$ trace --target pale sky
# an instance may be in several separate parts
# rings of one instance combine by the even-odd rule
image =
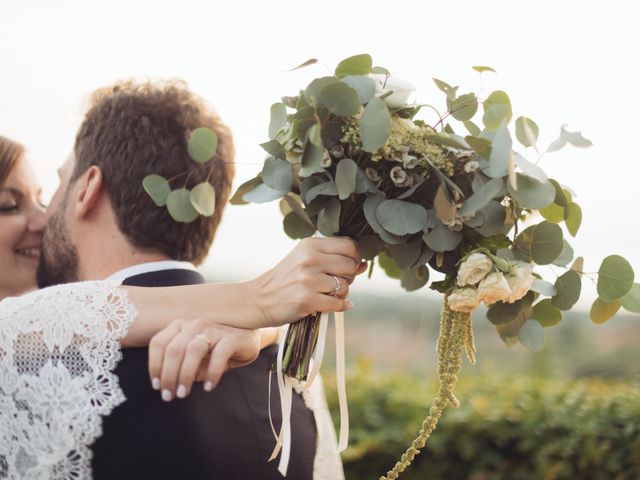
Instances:
[[[433,86],[432,76],[460,86],[462,91],[479,91],[479,77],[471,65],[494,66],[499,75],[483,74],[484,95],[497,88],[509,92],[515,116],[527,115],[541,126],[541,147],[551,141],[565,122],[570,130],[579,130],[595,144],[590,150],[568,148],[543,158],[541,165],[550,175],[573,188],[585,216],[577,239],[571,240],[576,253],[586,257],[586,271],[595,271],[605,255],[616,252],[628,258],[640,276],[638,208],[640,150],[637,146],[640,72],[635,51],[640,42],[633,2],[538,1],[534,2],[477,1],[320,1],[223,2],[203,1],[3,1],[0,34],[0,133],[26,144],[48,198],[58,182],[55,171],[67,156],[83,114],[83,102],[92,90],[123,78],[181,78],[212,103],[235,134],[238,164],[236,186],[259,172],[264,156],[259,143],[266,141],[270,105],[284,95],[294,95],[314,77],[329,73],[339,60],[357,53],[371,53],[375,63],[416,84],[415,101],[443,106],[444,96]],[[229,206],[205,269],[219,278],[250,278],[272,266],[296,244],[283,233],[277,202],[263,205]],[[401,287],[379,275],[358,282],[358,288],[399,293]],[[325,64],[294,72],[285,71],[313,56]]]

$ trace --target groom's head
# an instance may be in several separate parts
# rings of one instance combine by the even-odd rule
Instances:
[[[200,97],[189,91],[183,82],[173,81],[161,83],[142,83],[124,82],[95,92],[90,107],[78,132],[73,152],[60,170],[60,186],[54,196],[48,211],[49,222],[43,243],[38,282],[43,286],[88,278],[96,278],[96,274],[85,270],[106,270],[108,261],[124,263],[132,255],[143,254],[199,263],[206,257],[231,191],[234,149],[230,131]],[[148,174],[157,174],[171,180],[172,188],[189,187],[208,180],[216,191],[216,211],[212,217],[199,217],[192,223],[178,223],[171,218],[166,209],[157,207],[143,189],[142,181]],[[217,154],[207,168],[201,168],[189,157],[187,143],[190,132],[199,127],[209,127],[217,133],[219,140]]]

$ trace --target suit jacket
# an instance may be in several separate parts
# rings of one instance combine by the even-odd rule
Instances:
[[[268,417],[268,372],[277,351],[276,345],[262,350],[257,360],[249,366],[227,372],[214,390],[208,393],[203,390],[202,383],[195,384],[189,397],[166,403],[161,400],[160,393],[151,388],[148,372],[148,348],[123,349],[123,357],[115,371],[127,400],[104,419],[103,434],[93,445],[93,472],[95,480],[192,479],[234,479],[243,480],[283,478],[277,470],[277,461],[267,462],[275,443]],[[313,413],[305,407],[302,397],[294,393],[292,415],[292,450],[287,479],[312,479],[317,435]],[[204,283],[204,279],[199,273],[189,270],[173,269],[136,275],[124,280],[123,285],[156,287]],[[281,422],[277,384],[273,374],[271,389],[272,417],[277,430]]]

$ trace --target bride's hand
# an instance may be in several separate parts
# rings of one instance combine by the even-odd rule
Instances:
[[[217,385],[224,372],[234,368],[242,367],[254,361],[260,352],[261,344],[261,332],[257,330],[248,330],[222,325],[211,324],[202,320],[176,320],[153,337],[149,344],[149,371],[153,388],[161,391],[162,400],[169,401],[176,397],[184,398],[190,394],[194,381],[205,381],[204,389],[209,392]]]
[[[349,310],[353,304],[347,299],[350,284],[354,281],[355,276],[366,271],[366,263],[361,262],[361,256],[356,242],[347,238],[333,237],[335,238],[308,238],[303,240],[275,267],[252,282],[258,307],[266,325],[276,326],[292,322],[316,312],[337,312]]]

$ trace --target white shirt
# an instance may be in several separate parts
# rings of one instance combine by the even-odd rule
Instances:
[[[157,261],[141,263],[127,267],[114,273],[105,279],[106,281],[121,284],[126,279],[133,276],[147,273],[168,270],[177,269],[197,271],[196,267],[192,263],[184,261],[165,260],[163,261]]]

